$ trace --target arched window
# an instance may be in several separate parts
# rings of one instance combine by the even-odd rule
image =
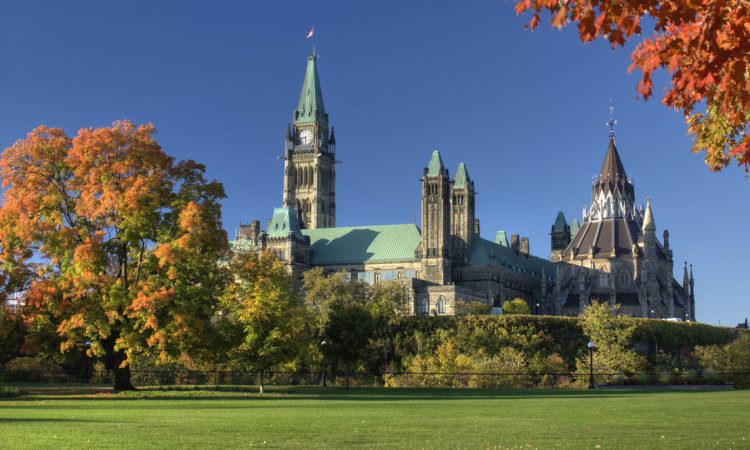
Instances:
[[[428,314],[429,310],[429,302],[427,298],[422,298],[418,300],[417,314]]]
[[[437,314],[445,314],[445,300],[443,296],[440,296],[437,301],[436,307],[437,311]]]

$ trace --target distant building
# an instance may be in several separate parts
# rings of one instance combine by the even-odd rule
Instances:
[[[651,224],[641,240],[641,214],[633,205],[633,187],[627,180],[612,138],[605,166],[615,165],[595,195],[598,203],[585,216],[581,226],[576,219],[570,227],[560,212],[552,230],[552,261],[530,255],[528,238],[499,231],[492,240],[482,238],[475,208],[475,188],[466,164],[460,162],[452,178],[438,150],[432,153],[421,174],[421,229],[415,224],[366,225],[351,227],[336,227],[336,138],[324,105],[315,55],[310,55],[299,102],[285,136],[282,206],[275,209],[264,232],[258,220],[239,227],[234,245],[241,248],[271,250],[288,265],[290,272],[298,278],[311,267],[323,267],[327,272],[346,271],[354,279],[372,283],[394,281],[401,284],[409,295],[409,312],[419,315],[455,315],[458,301],[481,302],[498,310],[506,299],[523,298],[536,314],[575,314],[589,299],[588,295],[626,302],[626,313],[647,316],[650,307],[661,316],[686,313],[693,319],[692,307],[676,308],[693,295],[672,282],[668,238],[663,247],[653,236],[653,218],[648,208]],[[609,268],[626,271],[632,280],[625,291],[624,284],[615,284],[614,291],[609,288]],[[604,247],[606,238],[597,231],[603,226],[616,235],[614,246]],[[579,246],[593,243],[593,254],[584,259]],[[629,307],[642,298],[648,306],[643,310]],[[670,296],[662,293],[663,283],[668,283]],[[615,213],[613,208],[629,208],[627,213]],[[626,250],[629,265],[621,262]],[[599,289],[598,283],[605,283],[608,289]],[[608,265],[597,263],[601,260],[614,262]]]
[[[645,209],[636,207],[634,183],[627,176],[615,143],[614,131],[611,130],[609,144],[599,176],[593,183],[591,207],[583,210],[583,220],[575,233],[570,231],[562,212],[558,213],[551,235],[551,259],[557,264],[556,281],[552,296],[554,314],[577,315],[592,298],[622,305],[622,312],[635,317],[676,318],[684,320],[695,320],[692,266],[689,275],[686,262],[682,286],[673,278],[673,261],[668,230],[664,230],[661,243],[656,236],[656,223],[649,198]]]

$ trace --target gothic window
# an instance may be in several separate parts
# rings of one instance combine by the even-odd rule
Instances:
[[[441,296],[440,296],[437,301],[437,305],[436,306],[438,315],[439,314],[444,314],[445,312],[445,299]]]

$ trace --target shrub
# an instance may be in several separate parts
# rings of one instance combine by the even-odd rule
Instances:
[[[671,373],[667,371],[664,371],[660,373],[658,380],[659,384],[665,385],[669,385],[671,383],[672,377]]]
[[[7,386],[0,386],[0,398],[9,398],[18,396],[22,395],[22,390],[21,392],[18,388]]]
[[[711,384],[715,384],[718,382],[719,378],[719,373],[711,368],[706,368],[708,369],[704,369],[702,373],[702,377],[705,383],[711,385]]]
[[[531,314],[531,310],[527,302],[523,299],[519,298],[514,298],[516,299],[504,301],[502,304],[503,314],[524,314],[526,315]]]
[[[111,383],[113,380],[113,375],[112,371],[108,371],[105,364],[100,361],[96,361],[93,365],[91,377],[91,383],[96,384],[100,384]]]
[[[642,374],[638,374],[635,378],[637,383],[641,385],[646,385],[650,384],[651,380],[651,378],[649,374],[645,373],[640,373]]]
[[[695,349],[696,356],[701,366],[705,368],[704,375],[709,370],[715,373],[724,372],[728,381],[734,382],[736,387],[750,387],[750,375],[747,374],[750,370],[750,333],[744,332],[734,341],[725,345],[699,346]]]
[[[9,378],[21,381],[30,381],[34,382],[41,381],[50,381],[65,377],[61,367],[53,362],[40,357],[18,357],[9,361],[6,365],[6,371]]]

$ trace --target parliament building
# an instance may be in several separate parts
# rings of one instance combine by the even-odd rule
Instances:
[[[650,201],[644,207],[636,207],[633,181],[627,177],[611,131],[602,169],[593,187],[591,208],[584,210],[582,219],[569,225],[561,211],[551,228],[551,259],[530,255],[528,238],[499,231],[492,240],[481,237],[475,204],[475,187],[465,163],[459,164],[452,177],[438,150],[424,156],[427,162],[421,173],[421,228],[412,223],[336,227],[336,138],[324,106],[316,55],[309,56],[300,99],[285,137],[282,205],[275,209],[264,231],[259,220],[240,226],[233,245],[243,249],[273,251],[297,278],[312,267],[323,267],[326,272],[346,271],[354,279],[374,284],[389,281],[401,284],[409,297],[409,312],[418,315],[455,315],[459,304],[478,301],[499,312],[503,301],[522,297],[535,314],[576,315],[593,299],[621,304],[623,312],[632,316],[695,320],[692,268],[685,267],[682,285],[675,280],[668,231],[664,229],[661,242],[656,235],[656,223]]]

